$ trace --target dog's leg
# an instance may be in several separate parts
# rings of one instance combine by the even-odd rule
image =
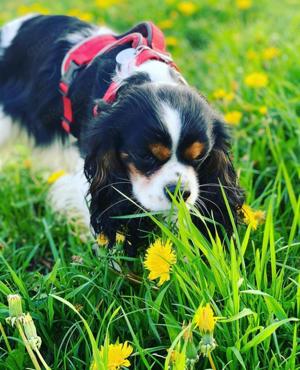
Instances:
[[[64,175],[57,180],[51,187],[48,198],[51,206],[54,211],[65,216],[69,219],[76,219],[82,221],[85,226],[89,228],[90,219],[88,207],[86,201],[86,196],[88,192],[88,184],[83,171],[83,160],[79,160],[77,169],[73,173]]]

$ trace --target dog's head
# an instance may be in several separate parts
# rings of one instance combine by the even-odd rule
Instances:
[[[180,183],[182,197],[188,206],[195,206],[206,216],[213,217],[228,230],[232,229],[230,223],[220,186],[222,184],[234,216],[242,203],[242,193],[237,184],[236,175],[229,156],[229,138],[224,124],[202,96],[188,86],[157,83],[152,83],[140,74],[140,78],[130,81],[120,89],[117,102],[110,107],[103,107],[103,111],[90,127],[85,139],[86,147],[85,173],[90,183],[91,207],[91,224],[96,232],[103,231],[112,238],[121,220],[112,221],[112,217],[133,212],[137,209],[122,193],[149,211],[166,211],[170,209],[172,202],[170,194],[174,193],[177,183]]]

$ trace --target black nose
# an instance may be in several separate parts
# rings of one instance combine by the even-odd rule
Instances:
[[[171,201],[172,201],[171,195],[174,195],[177,185],[175,184],[169,184],[165,186],[164,192],[167,198]],[[179,199],[180,193],[184,201],[186,201],[189,197],[191,194],[191,192],[183,187],[184,186],[181,186],[177,194],[177,198]]]

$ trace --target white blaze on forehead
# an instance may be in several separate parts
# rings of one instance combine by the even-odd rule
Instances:
[[[162,115],[161,120],[162,118],[163,123],[167,130],[172,140],[172,155],[173,159],[175,157],[180,137],[181,129],[182,125],[180,115],[177,109],[176,109],[172,107],[166,103],[162,103]]]

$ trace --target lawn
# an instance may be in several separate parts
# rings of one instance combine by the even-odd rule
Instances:
[[[170,50],[184,76],[224,115],[232,131],[233,145],[232,154],[246,197],[244,221],[234,227],[234,238],[223,242],[218,238],[207,241],[192,224],[188,212],[182,204],[178,204],[178,223],[176,227],[157,219],[158,228],[145,242],[145,250],[156,240],[157,244],[169,243],[176,258],[167,281],[160,285],[158,280],[149,280],[149,272],[144,265],[145,252],[130,260],[122,253],[122,239],[111,252],[87,235],[79,221],[58,219],[46,203],[49,170],[35,170],[35,160],[21,143],[16,143],[12,152],[0,156],[0,369],[39,368],[33,364],[20,335],[20,320],[13,326],[5,320],[9,315],[7,297],[10,293],[22,296],[23,311],[31,314],[42,343],[39,353],[51,369],[90,369],[119,369],[106,363],[112,356],[123,355],[125,368],[136,369],[300,369],[299,319],[300,315],[300,117],[300,13],[298,0],[202,0],[187,2],[172,0],[131,1],[127,0],[70,0],[34,2],[11,0],[1,0],[0,24],[17,16],[32,12],[69,14],[123,31],[142,20],[151,19],[164,30]],[[31,342],[34,357],[38,358],[35,344]],[[112,267],[117,263],[121,268],[121,273]]]

